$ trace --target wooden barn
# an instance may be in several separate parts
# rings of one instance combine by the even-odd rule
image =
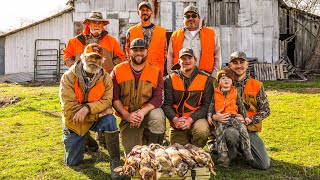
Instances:
[[[249,58],[262,63],[278,63],[279,59],[283,63],[288,63],[298,70],[305,70],[310,60],[317,53],[316,49],[319,45],[319,27],[320,17],[289,7],[281,0],[186,0],[149,0],[153,7],[154,14],[152,18],[153,23],[166,27],[168,38],[173,31],[183,26],[183,9],[190,4],[196,5],[199,9],[202,23],[215,29],[218,36],[222,52],[222,61],[223,65],[227,63],[231,52],[238,50],[246,52]],[[91,11],[101,11],[105,17],[111,22],[105,27],[111,35],[118,39],[121,45],[124,45],[126,31],[131,26],[139,22],[139,18],[137,14],[137,6],[142,0],[127,1],[123,0],[69,0],[67,3],[72,7],[65,10],[60,13],[28,26],[8,33],[0,36],[0,74],[23,73],[33,73],[34,77],[42,72],[35,72],[42,67],[40,62],[40,67],[34,68],[37,63],[33,60],[44,60],[53,54],[50,50],[58,52],[57,59],[61,59],[62,55],[61,51],[70,38],[82,31],[84,18],[88,16]],[[60,69],[63,69],[59,63],[55,63],[58,67],[50,73],[56,73],[58,78]],[[49,67],[43,67],[45,70]],[[56,43],[60,45],[52,45]]]

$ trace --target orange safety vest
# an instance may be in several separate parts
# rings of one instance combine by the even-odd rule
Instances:
[[[215,31],[206,27],[202,27],[200,31],[201,50],[201,54],[199,62],[199,69],[203,70],[211,74],[214,68],[214,56],[215,42],[216,34],[215,36]],[[179,52],[183,47],[182,48],[184,37],[184,28],[181,28],[173,33],[171,38],[174,56],[173,62],[174,64],[178,63],[179,53]]]
[[[102,65],[103,68],[109,73],[111,72],[114,66],[113,63],[113,59],[116,55],[117,56],[121,59],[121,62],[123,62],[125,55],[122,50],[120,46],[115,38],[109,35],[107,31],[102,31],[101,35],[101,39],[98,44],[103,48],[103,54],[105,58],[105,60]],[[80,55],[82,54],[87,43],[85,39],[85,34],[80,34],[75,37],[70,39],[68,43],[68,44],[64,50],[64,59],[66,62],[69,67],[67,60],[68,61],[74,58],[75,62],[79,61],[80,59]]]
[[[78,102],[82,104],[88,102],[92,102],[100,100],[104,93],[105,86],[104,85],[102,80],[98,81],[89,91],[90,92],[86,94],[82,94],[82,91],[79,84],[79,79],[77,78],[74,84],[74,88],[77,100],[78,100]]]
[[[123,104],[124,108],[130,112],[136,111],[142,107],[152,98],[152,94],[153,90],[157,87],[160,69],[148,62],[146,64],[144,68],[141,73],[138,84],[138,87],[135,87],[135,79],[130,66],[130,60],[122,63],[115,66],[114,70],[116,77],[117,82],[120,87],[120,100]],[[116,115],[122,118],[118,112]]]
[[[246,83],[243,94],[242,99],[245,104],[249,105],[247,109],[246,110],[249,118],[257,114],[257,102],[256,97],[262,85],[263,84],[259,81],[252,78],[250,78]],[[253,132],[261,132],[262,128],[262,122],[258,122],[260,123],[248,125],[247,127],[248,131]]]
[[[156,25],[155,24],[154,32],[153,30],[152,36],[148,49],[147,61],[148,61],[159,68],[160,68],[161,72],[164,72],[165,56],[166,36],[166,29],[160,26]],[[137,38],[141,38],[144,39],[144,37],[141,24],[140,23],[134,26],[133,26],[129,29],[130,35],[130,42]]]
[[[184,83],[181,77],[177,74],[173,73],[169,76],[171,76],[173,91],[174,96],[177,96],[173,99],[178,99],[178,101],[173,102],[173,108],[175,109],[176,113],[176,117],[190,117],[191,113],[197,110],[201,107],[202,97],[205,87],[208,76],[201,74],[196,75],[192,82],[189,86],[187,90],[185,88]],[[185,94],[187,94],[187,98],[182,103],[183,97],[184,99]],[[174,126],[173,122],[170,121],[170,124],[173,128]]]
[[[219,87],[215,88],[214,93],[214,98],[215,112],[217,112],[223,109],[222,113],[238,114],[238,106],[236,105],[237,91],[234,87],[233,85],[225,98],[223,94],[223,93],[220,89],[220,85]]]

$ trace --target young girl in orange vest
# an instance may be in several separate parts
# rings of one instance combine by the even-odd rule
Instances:
[[[246,110],[241,99],[238,95],[236,88],[232,85],[233,79],[233,71],[228,68],[223,68],[217,72],[217,78],[219,85],[214,91],[214,101],[212,104],[210,111],[212,111],[215,113],[219,113],[224,114],[230,116],[226,123],[216,122],[211,119],[213,118],[208,118],[209,124],[215,126],[212,133],[216,136],[216,145],[219,157],[217,164],[223,167],[228,167],[230,163],[230,160],[228,156],[228,151],[225,136],[225,131],[229,128],[234,128],[239,132],[240,136],[240,146],[244,156],[245,160],[249,163],[253,163],[254,160],[251,151],[250,140],[246,126],[246,125],[237,120],[237,118],[244,118],[247,125],[250,121],[247,116]]]

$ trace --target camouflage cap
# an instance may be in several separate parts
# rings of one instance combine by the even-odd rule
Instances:
[[[247,58],[245,53],[241,51],[236,51],[231,54],[230,61],[228,62],[231,62],[236,59],[242,59],[246,61],[247,61]]]
[[[86,56],[97,55],[101,57],[103,57],[103,50],[101,46],[99,44],[95,43],[90,43],[92,44],[88,44],[85,48],[83,54]]]
[[[152,10],[152,7],[150,3],[146,1],[142,1],[138,6],[138,10],[139,10],[144,6],[145,6],[150,9]]]
[[[199,15],[199,13],[198,8],[192,5],[190,5],[185,8],[184,9],[184,15],[188,12],[193,12]]]
[[[105,23],[105,25],[110,24],[108,23],[110,22],[103,18],[103,17],[101,12],[92,12],[88,15],[90,16],[84,20],[83,24],[87,24],[88,22],[88,20],[97,21],[101,21]]]
[[[142,48],[147,48],[147,46],[146,41],[140,38],[137,38],[133,40],[130,44],[130,49],[135,48],[139,48],[137,47]]]
[[[192,49],[188,48],[184,48],[180,50],[179,53],[179,58],[180,58],[184,55],[188,55],[194,57],[194,53]]]
[[[234,73],[230,68],[226,67],[223,67],[225,68],[221,68],[217,73],[217,76],[216,76],[218,83],[220,79],[220,78],[225,76],[231,78],[233,81],[234,77]]]

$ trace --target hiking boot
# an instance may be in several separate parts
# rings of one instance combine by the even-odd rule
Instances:
[[[245,160],[249,165],[254,163],[254,159],[252,155],[251,151],[245,151],[243,154]]]
[[[85,152],[97,152],[99,148],[98,144],[91,136],[89,130],[85,135],[84,146]]]
[[[150,130],[148,140],[146,145],[150,145],[152,143],[163,145],[164,135],[164,133],[160,134],[152,133]]]
[[[222,167],[227,168],[229,167],[230,163],[230,159],[228,157],[227,153],[221,153],[219,156],[218,161],[217,159],[217,164]]]
[[[211,155],[218,155],[218,153],[217,148],[215,143],[210,143],[212,144],[208,144],[208,148]]]

